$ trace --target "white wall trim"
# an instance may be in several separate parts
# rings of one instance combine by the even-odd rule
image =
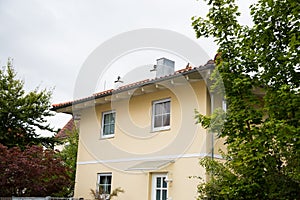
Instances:
[[[193,154],[174,155],[170,155],[151,157],[147,157],[129,158],[119,159],[103,160],[99,160],[85,161],[77,162],[77,165],[96,164],[103,163],[114,163],[123,162],[138,161],[142,161],[161,160],[171,159],[188,158],[199,158],[210,157],[211,155],[211,153],[195,153]],[[220,159],[224,159],[221,155],[215,154],[214,153],[214,158]]]

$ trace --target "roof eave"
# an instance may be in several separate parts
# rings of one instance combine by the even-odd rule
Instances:
[[[113,94],[117,94],[131,90],[133,90],[140,87],[143,87],[161,82],[179,77],[191,74],[198,71],[212,70],[213,69],[215,65],[213,64],[207,64],[207,65],[196,68],[191,69],[191,70],[178,73],[163,77],[156,79],[152,79],[152,80],[128,87],[122,88],[123,89],[110,90],[110,92],[106,92],[102,94],[99,95],[95,94],[91,96],[81,99],[73,101],[68,102],[60,106],[52,107],[51,109],[52,111],[64,113],[69,114],[73,114],[73,109],[72,111],[73,106],[83,103],[93,100],[99,99],[105,97],[110,96]]]

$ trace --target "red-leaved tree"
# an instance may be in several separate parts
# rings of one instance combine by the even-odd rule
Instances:
[[[68,187],[71,182],[70,178],[68,174],[70,170],[57,155],[56,151],[48,149],[44,150],[41,146],[27,146],[23,152],[19,147],[14,147],[9,149],[1,144],[0,145],[0,196],[59,196],[64,195],[64,189]]]

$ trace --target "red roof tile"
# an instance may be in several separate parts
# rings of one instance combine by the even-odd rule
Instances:
[[[74,119],[72,119],[74,118],[70,119],[66,125],[54,136],[57,138],[63,139],[67,138],[68,134],[68,132],[74,131],[73,130],[75,126]]]
[[[185,73],[190,72],[193,70],[209,67],[214,64],[214,61],[213,60],[209,60],[204,66],[194,67],[193,67],[188,63],[186,67],[182,69],[178,70],[173,73],[162,77],[158,77],[151,79],[147,79],[133,83],[122,86],[116,89],[111,89],[99,92],[92,95],[91,96],[80,99],[75,100],[62,103],[54,104],[52,106],[52,110],[56,110],[60,108],[71,106],[74,104],[90,100],[97,98],[111,95],[114,92],[118,92],[146,84],[149,83],[157,82],[165,79],[177,76],[177,75]]]
[[[133,87],[138,85],[142,85],[141,84],[149,82],[149,79],[147,79],[133,83],[122,86],[116,89],[115,91],[122,90]]]

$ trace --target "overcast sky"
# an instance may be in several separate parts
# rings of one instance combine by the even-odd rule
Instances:
[[[104,42],[114,36],[124,32],[142,28],[158,28],[171,30],[182,34],[196,41],[207,53],[209,57],[213,58],[217,49],[212,39],[200,39],[196,40],[194,32],[191,26],[191,17],[195,15],[200,16],[205,16],[208,10],[204,1],[188,0],[153,0],[149,1],[143,0],[113,0],[109,1],[97,0],[0,0],[0,62],[1,66],[5,65],[8,57],[14,58],[13,62],[19,78],[25,80],[25,87],[27,91],[32,90],[37,86],[50,88],[54,87],[52,103],[57,103],[72,100],[75,81],[82,64],[89,55],[96,48]],[[239,4],[242,15],[239,21],[243,24],[250,24],[250,19],[247,11],[251,1],[240,0]],[[58,115],[49,121],[58,128],[62,127],[68,120],[71,116]],[[128,65],[134,58],[133,54],[124,60]],[[144,64],[148,64],[153,61],[145,60]],[[183,68],[186,66],[176,66],[176,68]],[[174,61],[182,65],[182,61]],[[112,79],[117,78],[114,75]]]

